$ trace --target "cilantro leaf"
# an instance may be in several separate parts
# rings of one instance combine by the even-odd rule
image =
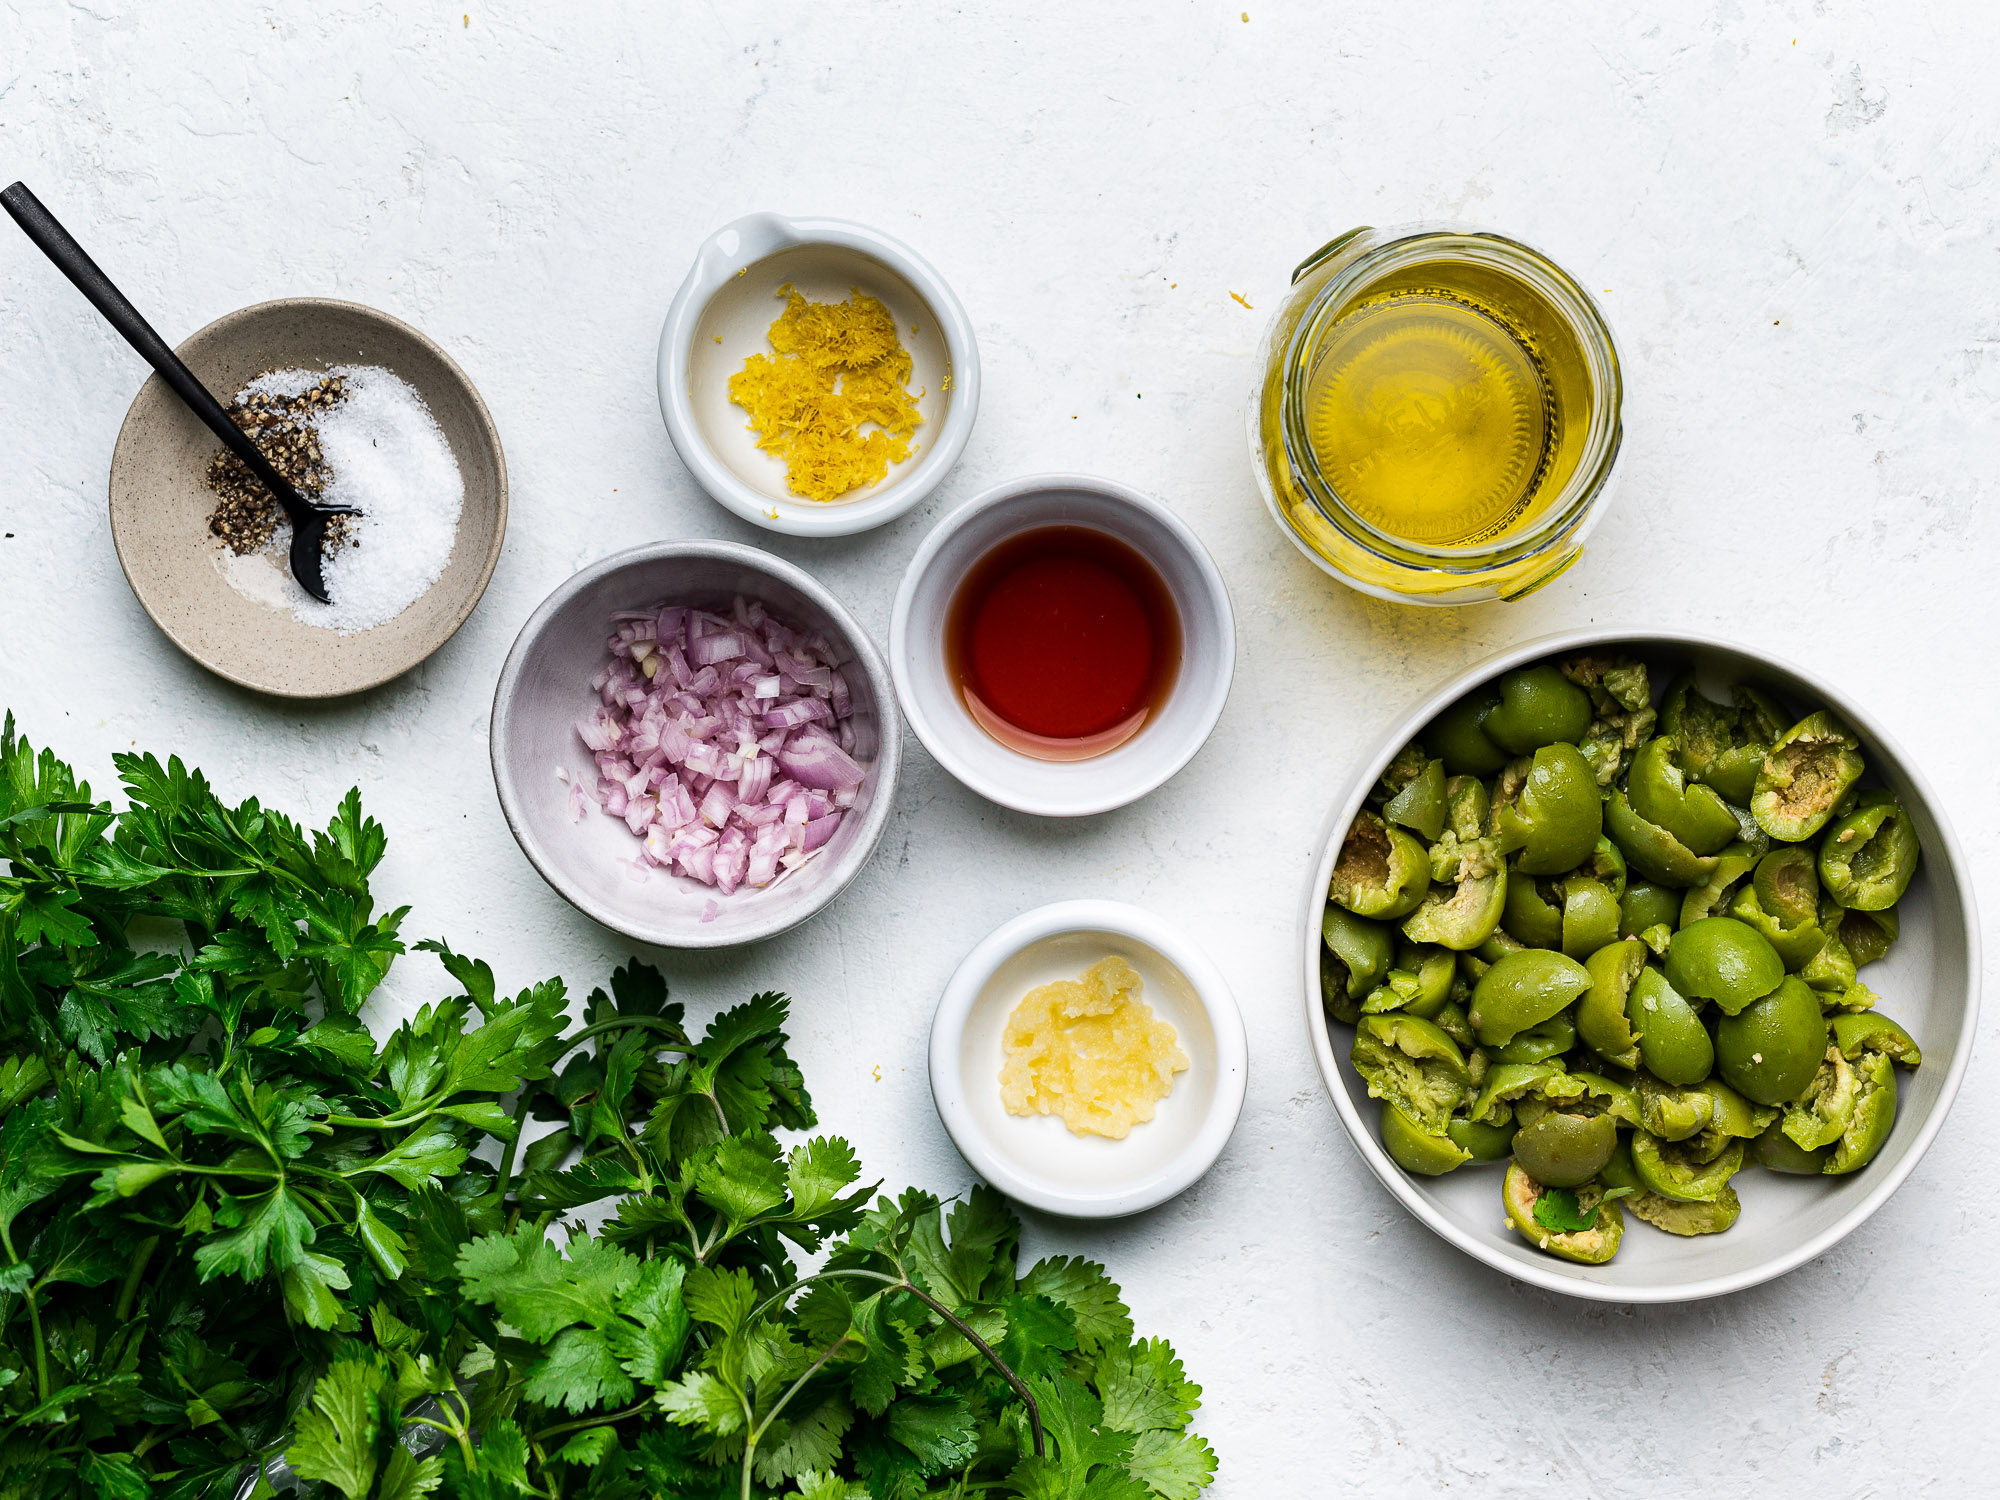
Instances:
[[[1534,1205],[1533,1217],[1542,1227],[1558,1233],[1587,1232],[1596,1225],[1599,1209],[1595,1204],[1586,1214],[1580,1207],[1576,1193],[1570,1188],[1550,1187],[1545,1189]]]

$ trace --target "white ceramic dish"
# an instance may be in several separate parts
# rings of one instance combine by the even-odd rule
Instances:
[[[639,941],[677,948],[721,947],[770,937],[812,917],[847,886],[871,857],[890,815],[900,765],[901,731],[890,680],[877,648],[845,608],[820,584],[800,569],[754,548],[722,541],[659,542],[621,552],[580,570],[552,593],[525,623],[500,674],[491,717],[490,748],[496,790],[510,828],[530,862],[558,893],[592,918]],[[574,726],[598,701],[589,681],[607,659],[605,644],[614,611],[674,603],[726,607],[738,594],[763,601],[773,613],[823,632],[836,648],[852,691],[857,758],[868,771],[855,807],[819,855],[769,888],[722,895],[690,879],[656,870],[634,879],[638,844],[621,821],[592,806],[578,822],[569,809],[568,786],[555,772],[595,779],[596,767]],[[711,897],[720,905],[714,920],[701,920]]]
[[[889,660],[904,713],[931,754],[959,780],[991,802],[1042,816],[1082,816],[1120,807],[1154,790],[1184,767],[1206,740],[1222,712],[1232,680],[1235,644],[1232,608],[1220,572],[1193,531],[1162,503],[1125,485],[1081,475],[1048,473],[1012,481],[981,494],[938,523],[915,554],[900,585],[892,616]],[[1174,599],[1183,633],[1180,674],[1156,718],[1122,747],[1087,760],[1056,763],[1027,756],[994,739],[972,718],[947,668],[944,649],[946,616],[954,592],[970,567],[999,541],[1023,531],[1050,525],[1086,526],[1124,540],[1154,564]]]
[[[961,455],[973,424],[981,391],[977,341],[960,302],[930,265],[906,245],[864,226],[839,220],[758,213],[731,222],[705,240],[664,321],[658,355],[659,398],[667,429],[678,454],[706,491],[727,509],[762,527],[791,535],[828,536],[858,533],[903,515],[932,492]],[[758,449],[744,410],[729,400],[727,383],[752,353],[769,353],[767,331],[784,307],[777,290],[788,282],[811,301],[845,300],[855,288],[885,303],[913,360],[912,384],[923,421],[913,440],[917,450],[874,485],[833,502],[802,501],[787,490],[783,460]]]
[[[1741,1290],[1780,1275],[1826,1251],[1883,1205],[1907,1177],[1939,1130],[1968,1064],[1978,1012],[1979,931],[1962,852],[1920,773],[1875,719],[1838,690],[1803,671],[1744,647],[1686,631],[1571,632],[1521,644],[1470,668],[1417,704],[1384,737],[1335,804],[1306,894],[1301,945],[1307,1032],[1341,1122],[1371,1171],[1415,1217],[1456,1247],[1517,1279],[1572,1296],[1627,1304],[1687,1301]],[[1630,1218],[1616,1258],[1606,1265],[1584,1267],[1533,1250],[1504,1223],[1498,1170],[1470,1166],[1436,1179],[1408,1175],[1385,1154],[1376,1131],[1379,1107],[1346,1060],[1351,1029],[1326,1023],[1319,998],[1319,927],[1330,876],[1346,830],[1391,757],[1439,711],[1486,680],[1519,665],[1577,650],[1616,648],[1650,660],[1691,661],[1712,693],[1728,682],[1751,679],[1777,691],[1796,710],[1831,707],[1860,734],[1871,781],[1888,785],[1907,808],[1921,840],[1924,863],[1899,908],[1902,935],[1888,956],[1863,972],[1883,1009],[1910,1030],[1924,1051],[1922,1068],[1899,1076],[1898,1116],[1889,1142],[1869,1166],[1850,1176],[1811,1179],[1750,1170],[1740,1181],[1741,1217],[1724,1235],[1681,1240]]]
[[[982,1178],[1015,1200],[1050,1213],[1085,1219],[1135,1214],[1170,1200],[1198,1180],[1217,1161],[1241,1113],[1247,1081],[1247,1049],[1241,1016],[1220,969],[1170,924],[1136,907],[1102,900],[1077,900],[1036,908],[1003,925],[970,952],[950,979],[935,1015],[930,1041],[930,1082],[937,1110],[958,1151]],[[1142,999],[1174,1028],[1190,1063],[1151,1121],[1135,1126],[1124,1141],[1074,1135],[1053,1116],[1018,1117],[1006,1113],[999,1090],[1005,1020],[1030,989],[1060,978],[1075,978],[1091,964],[1112,954],[1125,958],[1144,980]]]

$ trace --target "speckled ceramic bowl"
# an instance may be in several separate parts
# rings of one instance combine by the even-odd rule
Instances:
[[[807,920],[842,892],[872,857],[891,813],[900,764],[901,727],[889,674],[873,641],[832,594],[803,570],[750,546],[720,541],[658,542],[616,554],[580,570],[556,589],[525,623],[498,679],[491,720],[491,764],[502,810],[522,850],[556,892],[592,918],[641,942],[680,948],[722,947],[770,937]],[[596,781],[596,764],[574,728],[599,702],[589,681],[608,659],[605,644],[614,612],[672,603],[725,609],[737,595],[761,601],[776,615],[822,633],[833,645],[853,695],[854,756],[867,772],[855,806],[816,858],[764,890],[742,888],[725,897],[685,876],[634,869],[639,846],[623,822],[591,805],[580,819],[572,813],[566,779]],[[712,897],[718,904],[712,919],[703,917]]]
[[[230,681],[271,695],[298,698],[329,698],[372,688],[416,666],[449,639],[477,605],[500,555],[507,514],[507,479],[501,445],[486,407],[464,372],[441,348],[409,325],[366,306],[321,298],[292,298],[252,305],[211,322],[180,345],[177,353],[224,404],[251,378],[272,368],[324,369],[345,364],[385,367],[416,390],[440,426],[464,479],[464,500],[453,551],[442,575],[404,611],[378,626],[346,635],[301,623],[284,607],[259,601],[232,585],[225,571],[229,555],[206,529],[215,498],[205,483],[206,466],[221,445],[156,375],[148,379],[127,414],[114,451],[110,479],[110,522],[118,557],[139,603],[166,635],[192,659]]]
[[[1550,636],[1508,649],[1460,674],[1417,702],[1362,761],[1331,812],[1305,896],[1299,946],[1308,1037],[1341,1122],[1368,1168],[1416,1218],[1457,1248],[1512,1277],[1567,1295],[1612,1302],[1657,1303],[1694,1300],[1747,1288],[1792,1270],[1830,1248],[1882,1207],[1913,1170],[1941,1127],[1968,1064],[1976,1028],[1980,971],[1979,930],[1965,862],[1948,820],[1914,764],[1873,716],[1831,684],[1747,647],[1687,631],[1580,631]],[[1536,1251],[1503,1218],[1498,1168],[1468,1165],[1438,1178],[1413,1177],[1387,1156],[1378,1135],[1379,1107],[1347,1060],[1353,1029],[1328,1023],[1319,995],[1320,918],[1344,833],[1390,759],[1443,708],[1507,670],[1551,656],[1617,649],[1659,665],[1691,666],[1712,694],[1733,681],[1752,681],[1772,690],[1795,712],[1830,707],[1860,734],[1870,784],[1886,785],[1909,811],[1924,857],[1914,882],[1899,904],[1900,938],[1887,956],[1864,970],[1864,979],[1881,997],[1881,1009],[1911,1031],[1924,1052],[1920,1069],[1899,1073],[1897,1122],[1887,1144],[1865,1169],[1840,1177],[1794,1177],[1748,1168],[1738,1180],[1742,1217],[1723,1235],[1678,1239],[1630,1217],[1617,1256],[1606,1265],[1576,1265]]]

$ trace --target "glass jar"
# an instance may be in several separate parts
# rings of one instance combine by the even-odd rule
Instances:
[[[1352,230],[1301,263],[1259,349],[1261,377],[1250,414],[1250,438],[1259,485],[1279,524],[1309,558],[1341,581],[1381,598],[1428,605],[1519,598],[1554,578],[1573,562],[1611,489],[1622,436],[1620,371],[1612,337],[1595,303],[1567,274],[1531,248],[1497,235],[1455,226],[1427,224]],[[1515,384],[1499,393],[1520,408],[1486,425],[1506,428],[1493,450],[1494,512],[1469,519],[1470,532],[1451,533],[1448,517],[1386,514],[1366,452],[1338,454],[1314,439],[1313,419],[1329,401],[1330,364],[1358,360],[1356,321],[1403,302],[1420,321],[1431,311],[1463,316],[1476,338],[1500,330],[1480,357],[1514,362],[1495,377]],[[1354,407],[1367,422],[1389,423],[1420,461],[1397,471],[1406,488],[1391,500],[1422,502],[1425,457],[1476,476],[1486,455],[1450,445],[1457,435],[1440,431],[1440,449],[1425,456],[1423,427],[1456,400],[1452,389],[1399,391],[1392,412]]]

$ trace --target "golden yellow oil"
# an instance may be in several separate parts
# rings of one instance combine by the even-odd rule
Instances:
[[[1468,546],[1493,540],[1536,521],[1575,468],[1578,445],[1566,429],[1589,382],[1580,351],[1542,298],[1527,285],[1484,268],[1443,261],[1419,267],[1390,286],[1376,285],[1322,326],[1307,361],[1303,408],[1305,433],[1321,476],[1352,512],[1391,537],[1434,546]]]

